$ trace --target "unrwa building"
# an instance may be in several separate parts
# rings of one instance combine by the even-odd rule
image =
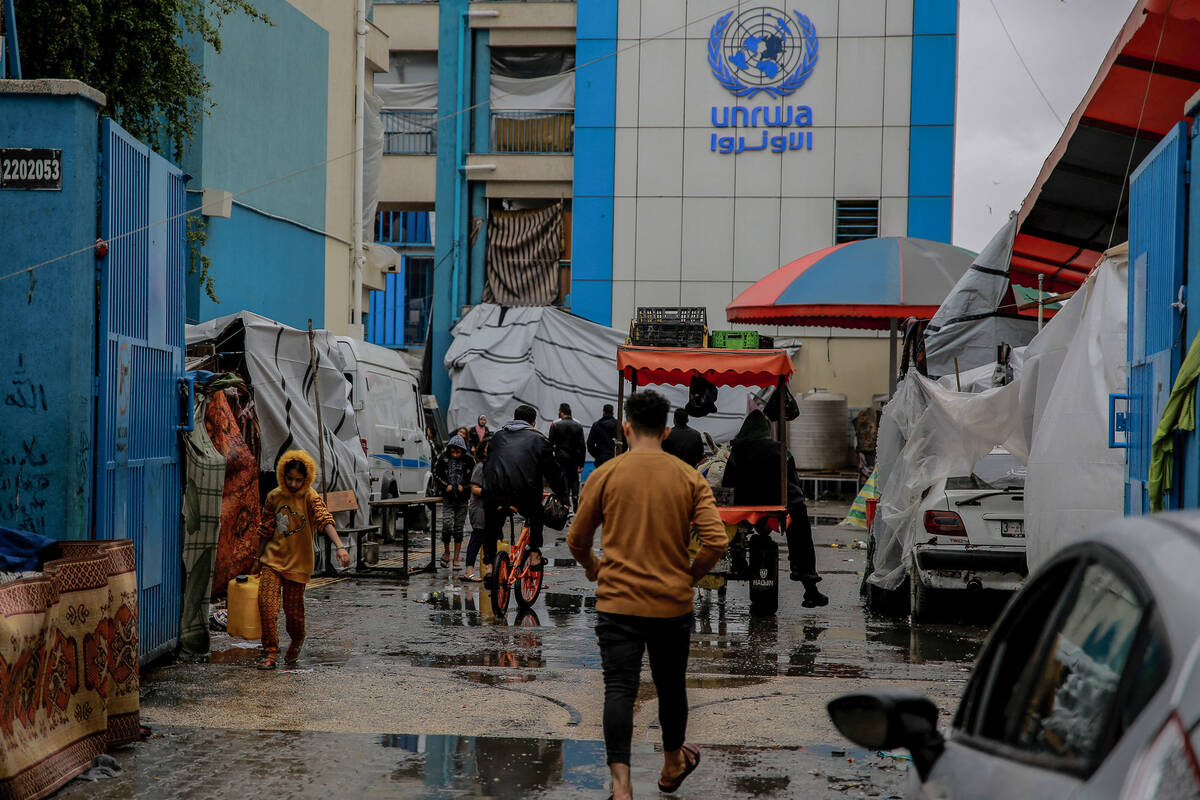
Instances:
[[[624,329],[638,306],[704,306],[710,328],[726,328],[724,308],[740,292],[785,263],[833,244],[877,236],[907,236],[950,241],[955,127],[957,1],[947,0],[821,0],[768,4],[689,0],[514,3],[445,0],[437,6],[375,3],[375,18],[396,45],[417,47],[415,30],[438,23],[437,52],[392,51],[393,62],[429,65],[425,77],[436,75],[436,142],[426,141],[429,179],[422,182],[416,153],[403,153],[399,135],[387,144],[380,215],[437,211],[427,253],[406,250],[427,273],[433,363],[439,364],[463,309],[488,299],[507,305],[559,304],[588,319]],[[824,367],[813,364],[813,382],[852,362],[864,375],[861,401],[886,390],[887,346],[873,333],[791,328],[802,344],[819,343]],[[388,302],[405,302],[408,313],[421,303],[399,283],[391,300],[378,292],[372,307],[381,316]],[[412,114],[381,98],[389,131]],[[448,377],[434,370],[435,391],[448,396]],[[403,67],[388,77],[405,89]]]

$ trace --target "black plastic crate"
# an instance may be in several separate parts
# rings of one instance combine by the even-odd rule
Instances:
[[[758,349],[775,349],[774,337],[760,334],[758,338]]]
[[[698,325],[703,327],[707,325],[706,312],[706,307],[638,307],[634,321],[638,323],[674,323]]]
[[[639,346],[672,347],[703,347],[705,342],[705,328],[701,325],[682,323],[658,322],[635,322],[631,323],[630,334],[630,343]]]

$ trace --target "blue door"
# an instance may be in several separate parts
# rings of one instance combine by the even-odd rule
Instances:
[[[143,663],[173,647],[178,638],[181,587],[180,474],[177,430],[179,419],[179,383],[183,369],[184,309],[184,179],[181,172],[109,119],[103,120],[101,148],[101,236],[109,245],[108,255],[99,261],[99,322],[97,336],[97,398],[95,536],[99,539],[131,538],[135,545],[139,586],[139,654]]]
[[[1183,274],[1186,208],[1187,125],[1180,122],[1133,172],[1130,178],[1128,352],[1130,368],[1126,500],[1126,513],[1145,514],[1149,508],[1146,490],[1152,439],[1187,343],[1183,341]],[[1180,481],[1176,480],[1174,496],[1166,498],[1167,508],[1178,508]]]

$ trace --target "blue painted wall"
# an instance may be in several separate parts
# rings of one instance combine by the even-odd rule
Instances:
[[[92,489],[93,375],[96,302],[95,261],[91,250],[37,269],[34,287],[26,276],[0,281],[0,317],[3,321],[4,345],[0,354],[0,492],[0,525],[23,528],[59,539],[88,538]],[[91,245],[96,239],[98,107],[83,97],[9,94],[0,82],[0,146],[62,149],[62,191],[0,190],[0,272],[9,273]]]
[[[325,251],[323,236],[296,225],[271,218],[235,204],[229,219],[211,217],[208,221],[208,242],[204,252],[212,259],[220,303],[213,303],[203,292],[189,293],[188,316],[193,319],[206,320],[246,309],[294,327],[304,329],[310,316],[315,328],[323,325]]]
[[[192,52],[210,82],[214,106],[180,164],[191,177],[188,206],[199,205],[197,190],[208,188],[228,190],[243,204],[319,229],[325,229],[325,166],[318,166],[282,180],[277,179],[327,160],[328,32],[283,0],[258,0],[257,7],[271,18],[272,27],[237,14],[224,18],[221,31],[222,51],[192,42]],[[302,327],[311,316],[316,326],[324,325],[324,239],[297,226],[271,220],[235,206],[232,219],[209,218],[209,243],[204,252],[211,259],[218,304],[207,298],[193,275],[188,282],[188,317],[194,322],[246,309]],[[274,181],[271,185],[250,192],[246,190]],[[286,303],[279,297],[285,289],[290,300]]]
[[[952,229],[952,213],[958,0],[922,0],[914,5],[912,50],[908,236],[950,242]]]
[[[472,70],[469,43],[464,53],[459,52],[462,17],[468,6],[467,0],[442,0],[439,5],[438,90],[439,123],[436,162],[436,217],[431,339],[427,344],[431,349],[433,367],[432,388],[442,409],[449,408],[450,388],[449,374],[440,366],[452,340],[450,330],[456,321],[459,287],[454,285],[453,277],[456,273],[462,286],[467,280],[469,259],[465,245],[459,254],[455,254],[455,184],[459,179],[459,165],[464,162],[456,140],[457,124],[470,124],[470,114],[464,114],[460,119],[456,112],[468,97],[459,98],[459,70]],[[459,199],[460,227],[465,227],[468,208],[467,191]],[[453,268],[456,257],[460,263],[457,274]],[[469,147],[470,138],[468,134],[461,140]]]
[[[571,309],[575,314],[604,325],[611,325],[613,258],[613,208],[615,156],[616,57],[602,58],[617,50],[618,0],[591,0],[578,6],[576,62],[580,65],[576,79],[575,153],[586,156],[574,158],[574,173],[572,223],[572,268]]]

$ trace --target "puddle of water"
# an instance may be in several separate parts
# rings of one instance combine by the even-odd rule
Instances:
[[[537,675],[530,673],[499,673],[476,671],[456,671],[454,675],[470,682],[491,686],[501,686],[519,683],[532,682],[537,679]]]
[[[210,652],[208,658],[209,664],[240,666],[248,666],[257,663],[262,657],[262,652],[258,649],[231,648],[224,650]]]

